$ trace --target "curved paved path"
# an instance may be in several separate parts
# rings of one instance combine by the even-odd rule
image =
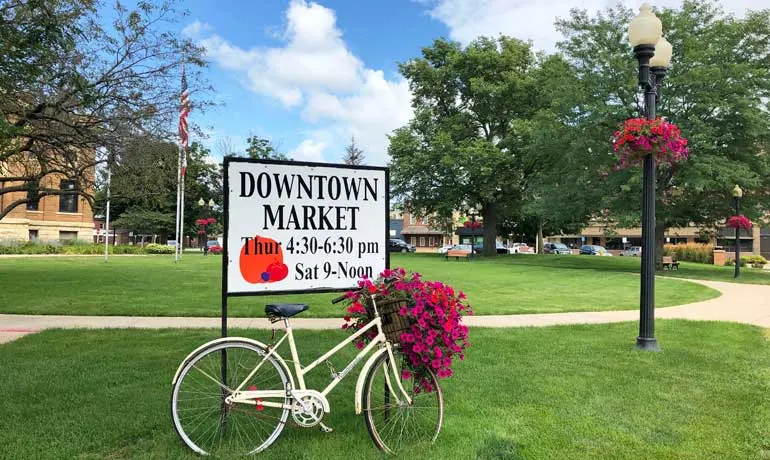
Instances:
[[[758,285],[696,280],[682,280],[682,282],[696,282],[720,291],[722,295],[714,299],[685,305],[656,309],[656,318],[675,318],[695,320],[711,320],[737,322],[770,328],[770,285]],[[30,315],[0,314],[0,344],[28,334],[51,328],[220,328],[220,318],[180,317],[77,316]],[[569,324],[589,324],[631,321],[638,319],[638,310],[583,312],[537,314],[474,316],[466,318],[465,323],[470,326],[491,327],[547,326]],[[294,318],[291,323],[295,328],[310,329],[338,329],[341,323],[341,318]],[[228,325],[233,328],[248,328],[269,329],[274,326],[265,318],[229,318]]]

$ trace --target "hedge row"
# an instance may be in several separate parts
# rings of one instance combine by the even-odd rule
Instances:
[[[664,245],[664,255],[673,257],[676,261],[687,261],[708,264],[713,263],[713,254],[714,246],[710,244],[692,243],[686,243],[684,244],[668,244]]]
[[[98,255],[104,253],[104,244],[83,243],[69,244],[46,243],[34,242],[26,242],[22,243],[0,244],[0,254],[52,254],[75,255]],[[145,254],[152,253],[147,248],[139,246],[117,245],[119,246],[108,246],[109,254]],[[170,247],[170,253],[173,253],[173,247]]]

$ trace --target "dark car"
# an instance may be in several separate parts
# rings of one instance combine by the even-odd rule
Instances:
[[[416,248],[410,245],[404,241],[400,239],[391,238],[389,239],[388,250],[390,252],[400,252],[402,253],[415,252]]]
[[[543,244],[543,250],[544,254],[563,254],[567,255],[571,254],[571,249],[562,243],[554,243],[548,242]]]
[[[580,249],[580,254],[583,255],[609,256],[613,255],[609,251],[601,246],[597,245],[583,245]]]

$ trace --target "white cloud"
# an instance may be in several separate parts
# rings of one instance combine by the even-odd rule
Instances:
[[[191,38],[198,38],[203,32],[207,32],[211,30],[211,26],[209,24],[200,22],[201,21],[197,20],[183,28],[182,33],[183,36]]]
[[[521,0],[438,0],[426,1],[422,0],[418,3],[428,3],[430,7],[428,14],[446,25],[449,29],[451,38],[466,44],[480,35],[493,36],[504,34],[523,39],[531,40],[536,48],[550,51],[555,49],[555,43],[562,38],[553,25],[556,18],[567,18],[571,8],[585,9],[593,14],[597,11],[616,4],[615,0],[584,0],[580,2],[573,0],[551,0],[547,1]],[[767,0],[723,0],[722,5],[725,11],[741,16],[749,9],[767,8]],[[678,7],[682,2],[677,0],[659,0],[651,2],[655,7]],[[621,3],[630,8],[637,9],[643,0],[622,0]]]
[[[324,157],[323,153],[327,146],[326,142],[309,139],[305,139],[296,148],[289,152],[289,157],[294,160],[301,161],[324,162],[326,161]]]
[[[286,25],[280,33],[271,32],[283,42],[282,46],[269,48],[261,47],[245,49],[214,33],[199,35],[207,29],[197,21],[185,29],[199,34],[198,41],[207,49],[207,54],[215,63],[238,74],[246,87],[255,92],[279,100],[285,107],[299,110],[304,120],[319,127],[328,134],[306,138],[296,149],[298,155],[306,155],[315,161],[322,157],[322,152],[331,146],[346,144],[353,135],[364,150],[369,164],[382,164],[386,162],[387,134],[408,122],[412,115],[411,98],[407,83],[402,79],[389,80],[382,71],[368,68],[349,49],[337,24],[334,11],[317,3],[304,0],[292,0],[286,12]],[[342,154],[341,148],[330,156],[329,160],[338,160]]]

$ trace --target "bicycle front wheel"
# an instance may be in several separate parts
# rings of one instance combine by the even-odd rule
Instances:
[[[270,402],[283,404],[282,408],[264,405],[262,400],[255,400],[252,406],[241,403],[226,404],[225,400],[249,375],[262,361],[267,351],[253,344],[234,340],[216,344],[203,350],[192,358],[183,368],[172,391],[171,406],[172,417],[175,429],[186,445],[199,454],[226,457],[240,456],[260,452],[273,443],[283,429],[289,415],[288,398],[271,398]],[[271,356],[249,380],[241,390],[288,390],[289,384],[288,372],[278,360]],[[226,384],[222,385],[223,363],[226,367]]]
[[[426,378],[433,391],[425,391],[413,374],[406,379],[401,375],[404,368],[404,356],[394,350],[395,363],[388,353],[383,353],[369,371],[364,384],[364,409],[367,428],[372,439],[378,448],[390,454],[413,454],[436,440],[441,429],[443,418],[443,396],[437,378],[433,372],[429,371],[418,379]],[[395,379],[399,379],[412,402],[408,403],[399,389]]]

